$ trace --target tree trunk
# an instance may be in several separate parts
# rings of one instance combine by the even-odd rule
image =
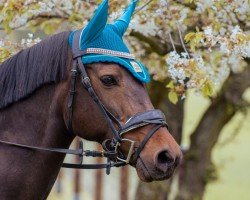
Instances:
[[[98,200],[102,200],[103,198],[103,180],[104,176],[103,171],[102,169],[99,169],[95,171],[95,198],[93,199]],[[98,157],[96,158],[97,164],[99,164],[103,162],[103,158],[102,157]],[[97,145],[97,149],[98,151],[102,151],[102,149],[101,145],[97,144],[95,145]]]
[[[80,199],[81,185],[81,171],[78,169],[74,169],[74,200],[78,200]],[[75,142],[74,140],[76,148],[80,148],[78,147],[80,140],[80,138],[78,137],[76,137]],[[76,163],[79,163],[80,161],[79,157],[75,157],[76,161]]]
[[[231,74],[227,81],[224,84],[220,93],[216,98],[212,100],[212,103],[203,116],[200,121],[196,129],[191,136],[191,144],[190,148],[186,154],[183,166],[183,172],[184,172],[180,178],[180,188],[177,200],[185,200],[202,199],[207,183],[215,178],[215,174],[216,170],[212,163],[211,158],[211,154],[212,150],[216,143],[223,127],[231,120],[235,113],[245,107],[246,103],[242,98],[243,93],[250,85],[250,67],[247,67],[245,71],[239,74]]]
[[[120,173],[120,200],[128,200],[129,198],[129,192],[128,194],[129,190],[128,191],[129,187],[129,166],[125,166],[121,168]]]

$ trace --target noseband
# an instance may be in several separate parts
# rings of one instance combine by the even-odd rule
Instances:
[[[160,127],[168,127],[163,113],[159,110],[154,109],[138,113],[130,118],[124,125],[106,108],[96,94],[92,86],[90,79],[82,62],[82,58],[87,52],[79,49],[79,41],[81,32],[80,30],[75,32],[74,36],[72,49],[73,55],[73,66],[71,72],[71,81],[69,98],[68,103],[68,109],[67,128],[73,134],[72,121],[74,100],[76,92],[76,78],[78,74],[80,74],[82,83],[85,89],[86,89],[93,100],[97,105],[103,114],[113,135],[112,139],[105,140],[102,144],[104,151],[94,151],[84,150],[82,142],[80,142],[79,149],[72,149],[45,148],[9,142],[0,140],[0,143],[13,146],[41,151],[46,151],[65,154],[71,154],[79,156],[80,160],[80,164],[64,163],[61,166],[67,168],[90,169],[97,169],[106,168],[106,173],[109,174],[111,167],[118,167],[123,166],[129,163],[135,165],[137,160],[139,157],[141,152],[148,141]],[[145,126],[151,124],[154,126],[144,138],[137,148],[135,148],[135,141],[129,139],[123,138],[124,134],[132,130]],[[100,157],[107,157],[107,164],[82,164],[83,156]],[[119,148],[123,143],[129,143],[130,147],[126,157],[122,154]],[[121,53],[118,57],[123,57]]]

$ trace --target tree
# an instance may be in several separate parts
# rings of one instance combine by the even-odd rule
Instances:
[[[196,128],[191,135],[191,144],[185,153],[183,165],[173,180],[179,180],[179,191],[175,199],[202,199],[205,188],[208,182],[214,178],[215,169],[211,160],[211,152],[218,139],[222,129],[233,117],[236,113],[244,111],[249,108],[249,103],[241,97],[250,84],[250,37],[249,33],[250,7],[248,0],[223,0],[219,1],[207,0],[172,0],[166,1],[162,0],[156,1],[150,0],[140,2],[127,36],[129,43],[137,57],[141,59],[149,68],[153,80],[149,87],[154,105],[168,113],[167,120],[176,139],[180,143],[182,139],[182,125],[185,113],[183,107],[187,91],[192,90],[209,99],[210,105],[200,120]],[[40,1],[30,0],[5,0],[0,2],[0,29],[6,33],[6,37],[0,40],[0,63],[14,53],[39,41],[31,33],[28,38],[16,43],[8,40],[8,33],[17,29],[27,29],[33,32],[38,29],[42,29],[47,35],[63,30],[80,28],[84,26],[92,15],[99,1],[61,0],[44,0]],[[136,199],[149,199],[148,195],[152,195],[152,199],[168,199],[168,193],[171,188],[171,181],[148,184],[140,182]],[[110,2],[111,11],[110,21],[118,17],[127,2],[115,0]],[[143,192],[146,188],[150,193],[145,197]],[[197,169],[194,176],[193,168]]]

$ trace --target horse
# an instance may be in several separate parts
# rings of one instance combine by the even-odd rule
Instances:
[[[137,79],[125,68],[114,62],[99,62],[83,65],[81,61],[81,55],[75,56],[74,47],[70,46],[68,40],[71,32],[63,32],[52,36],[29,48],[21,51],[4,62],[0,66],[0,181],[1,185],[0,190],[1,199],[46,199],[55,181],[64,160],[65,154],[73,151],[67,151],[73,139],[78,136],[86,140],[100,142],[106,150],[102,152],[90,152],[89,154],[107,157],[107,164],[100,166],[109,169],[113,166],[121,166],[128,164],[136,168],[137,174],[141,180],[147,182],[170,178],[181,161],[182,154],[179,146],[169,132],[163,116],[158,110],[154,110],[146,89],[146,85]],[[88,155],[83,150],[76,155]],[[77,168],[85,168],[81,163]],[[89,168],[99,168],[95,165]],[[69,167],[75,165],[65,164]],[[117,129],[121,130],[119,135]]]
[[[0,65],[0,136],[2,140],[42,147],[68,148],[76,135],[84,139],[101,143],[106,139],[112,137],[108,125],[99,109],[82,85],[79,76],[76,81],[76,93],[72,123],[74,135],[68,133],[67,122],[67,102],[71,79],[72,53],[68,43],[69,32],[64,32],[53,36],[30,48],[20,52]],[[2,199],[46,199],[55,181],[65,156],[49,152],[44,152],[0,144],[0,194]],[[136,80],[128,71],[113,63],[95,63],[87,66],[87,72],[98,96],[106,107],[124,123],[132,116],[137,113],[154,109],[149,97],[145,85]],[[139,177],[144,181],[162,180],[171,176],[175,168],[179,163],[181,155],[180,149],[166,127],[161,127],[150,139],[143,149],[135,166]],[[135,141],[138,146],[152,126],[148,125],[125,133],[126,138]],[[128,153],[129,146],[125,145],[120,148],[124,153]]]

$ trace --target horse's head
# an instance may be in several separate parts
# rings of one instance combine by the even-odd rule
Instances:
[[[120,120],[122,124],[125,124],[129,118],[139,113],[154,109],[150,100],[144,84],[140,83],[126,70],[117,64],[97,63],[96,64],[88,65],[87,71],[94,89],[100,99],[105,106],[116,118]],[[182,155],[179,147],[171,135],[166,127],[160,127],[148,141],[136,161],[131,159],[131,164],[135,166],[138,174],[141,179],[145,181],[160,180],[167,178],[171,176],[175,168],[179,163]],[[75,98],[73,128],[75,133],[80,136],[89,140],[99,141],[101,143],[108,138],[113,138],[113,134],[108,125],[106,120],[95,103],[86,91],[80,82],[77,87],[77,98]],[[122,137],[136,142],[134,151],[142,142],[149,132],[153,129],[153,125],[149,125],[124,133]],[[119,149],[124,153],[126,158],[130,148],[130,143],[126,142],[122,142]]]
[[[86,28],[71,35],[71,39],[74,62],[73,66],[77,66],[76,69],[82,76],[76,80],[76,95],[74,101],[74,105],[72,121],[72,131],[76,134],[86,139],[100,142],[109,141],[105,146],[107,148],[115,149],[124,154],[124,159],[132,165],[136,167],[139,177],[145,181],[160,180],[165,179],[171,176],[174,170],[179,163],[182,155],[178,145],[168,131],[166,126],[164,117],[161,112],[154,109],[146,90],[144,83],[149,81],[148,73],[144,66],[139,62],[135,61],[121,38],[126,30],[131,16],[135,7],[136,1],[133,2],[121,18],[114,23],[106,25],[108,4],[106,0],[100,5],[95,15]],[[65,109],[65,119],[70,117],[70,113]],[[69,77],[69,81],[73,89],[71,78]],[[113,138],[113,141],[105,140]]]

